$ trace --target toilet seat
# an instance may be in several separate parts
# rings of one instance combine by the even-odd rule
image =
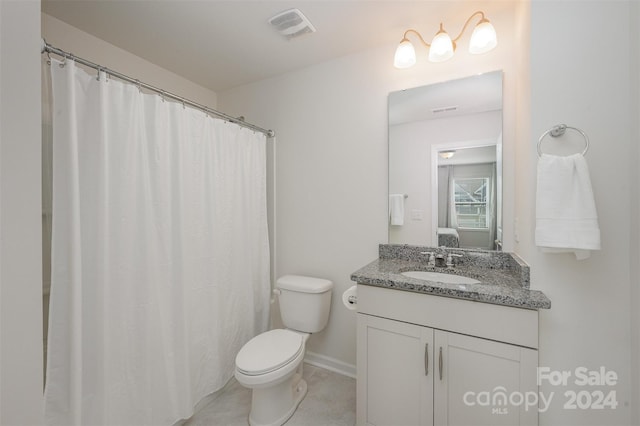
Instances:
[[[304,350],[304,340],[301,334],[285,329],[275,329],[261,334],[253,338],[242,347],[236,358],[236,366],[238,371],[243,374],[249,376],[257,376],[266,374],[280,369],[298,358]]]

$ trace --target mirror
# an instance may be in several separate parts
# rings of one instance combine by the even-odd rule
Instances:
[[[389,243],[500,250],[502,246],[502,70],[464,78],[390,93],[388,107],[389,119]]]

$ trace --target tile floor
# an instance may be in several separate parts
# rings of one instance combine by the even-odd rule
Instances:
[[[286,426],[350,426],[355,425],[356,417],[356,380],[321,368],[305,364],[303,375],[308,384],[308,392],[295,413],[286,424]],[[247,426],[251,400],[251,391],[241,386],[235,379],[231,379],[222,391],[188,420],[184,422],[182,426]]]

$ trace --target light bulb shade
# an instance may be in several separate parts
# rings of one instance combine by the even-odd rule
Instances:
[[[497,46],[497,37],[495,29],[488,20],[484,19],[475,27],[470,40],[469,52],[473,54],[480,54],[485,53],[493,49]]]
[[[452,41],[449,35],[445,31],[441,31],[436,34],[430,46],[428,59],[432,62],[442,62],[447,60],[451,58],[454,53],[454,49]]]
[[[446,151],[440,151],[439,154],[443,159],[449,159],[453,157],[456,152],[455,150],[450,150]]]
[[[412,66],[416,63],[416,55],[414,47],[410,41],[404,38],[400,43],[396,50],[394,58],[394,67],[401,69],[408,68]]]

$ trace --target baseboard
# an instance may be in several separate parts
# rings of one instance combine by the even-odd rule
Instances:
[[[312,352],[306,351],[304,362],[331,371],[353,378],[356,378],[356,365],[348,364],[334,358]]]

